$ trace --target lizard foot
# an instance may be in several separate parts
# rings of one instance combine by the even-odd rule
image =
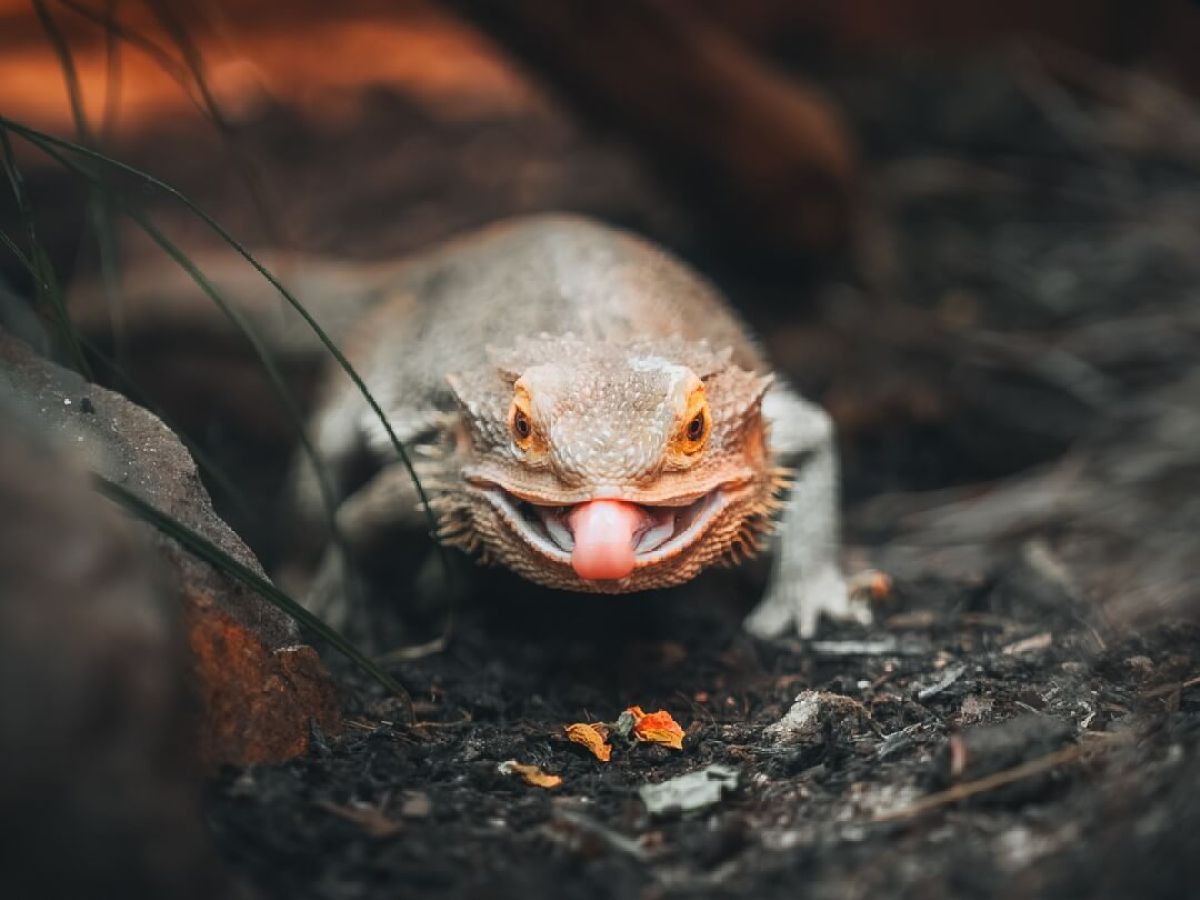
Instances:
[[[779,637],[792,630],[802,638],[811,638],[814,634],[822,613],[837,619],[846,619],[866,624],[871,622],[871,612],[866,604],[853,598],[841,573],[833,566],[822,569],[809,578],[772,581],[758,606],[746,619],[745,626],[750,633],[763,638]]]

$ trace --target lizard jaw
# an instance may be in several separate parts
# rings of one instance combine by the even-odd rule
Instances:
[[[728,503],[728,495],[720,486],[685,505],[657,505],[634,503],[646,515],[643,524],[635,533],[634,570],[650,567],[673,558],[700,540],[707,528]],[[581,504],[563,505],[536,504],[519,498],[498,486],[493,486],[483,494],[513,532],[542,555],[565,565],[571,565],[574,540],[568,521],[571,511]]]

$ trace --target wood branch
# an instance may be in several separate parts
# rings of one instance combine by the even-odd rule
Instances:
[[[957,802],[982,794],[987,793],[1028,778],[1048,772],[1055,768],[1078,760],[1086,753],[1082,745],[1072,745],[1011,768],[976,780],[955,785],[945,790],[931,794],[907,806],[878,814],[871,820],[876,823],[893,822],[916,818]]]
[[[587,115],[635,140],[724,236],[743,234],[762,252],[789,257],[827,251],[845,240],[851,221],[856,169],[855,145],[833,104],[815,88],[783,75],[731,34],[693,10],[685,11],[657,0],[634,0],[618,4],[571,0],[517,0],[499,5],[481,0],[448,0],[448,6],[461,12],[505,46]]]

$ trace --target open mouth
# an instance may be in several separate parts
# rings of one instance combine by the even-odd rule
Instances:
[[[635,504],[641,515],[639,524],[631,536],[636,567],[650,565],[672,557],[696,541],[726,503],[725,493],[719,487],[685,505],[657,505]],[[576,545],[570,522],[575,505],[542,505],[523,500],[497,486],[488,491],[488,497],[510,526],[528,542],[548,556],[569,564]]]

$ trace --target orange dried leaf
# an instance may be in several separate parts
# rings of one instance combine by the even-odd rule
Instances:
[[[661,710],[647,714],[637,705],[626,710],[634,719],[633,733],[639,740],[661,744],[682,751],[682,742],[685,735],[684,731],[666,710]]]
[[[519,775],[527,784],[548,789],[557,787],[562,784],[562,777],[547,773],[536,765],[519,763],[515,760],[508,760],[499,764],[498,770],[503,775]]]
[[[886,573],[877,571],[873,573],[869,585],[870,594],[873,600],[881,601],[887,599],[891,596],[893,589],[893,582],[890,576]]]
[[[596,758],[603,762],[608,762],[611,757],[612,747],[607,741],[608,728],[601,724],[574,723],[564,727],[568,740],[584,746],[593,753]]]

